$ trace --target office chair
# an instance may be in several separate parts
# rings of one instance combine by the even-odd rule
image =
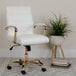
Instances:
[[[20,61],[13,61],[13,63],[18,63],[21,67],[22,68],[21,71],[22,74],[26,74],[26,71],[24,70],[24,66],[28,64],[32,64],[32,63],[36,64],[40,66],[44,65],[43,64],[40,60],[36,59],[32,60],[29,60],[28,53],[28,51],[32,50],[31,49],[31,45],[42,44],[49,43],[49,38],[47,36],[43,35],[35,34],[33,30],[35,28],[38,26],[43,26],[44,28],[44,33],[46,33],[46,28],[48,27],[44,24],[40,24],[42,23],[34,25],[33,21],[30,7],[16,7],[10,6],[12,7],[7,7],[6,11],[7,15],[6,13],[7,22],[7,26],[5,28],[7,31],[7,36],[9,40],[10,41],[14,43],[14,45],[9,49],[11,50],[14,48],[12,47],[19,46],[23,46],[25,49],[25,53],[23,58],[21,59],[18,60]],[[9,65],[11,64],[8,64],[7,67],[8,71],[9,70],[13,68]],[[46,71],[46,70],[47,69],[42,67],[41,69],[43,72]]]

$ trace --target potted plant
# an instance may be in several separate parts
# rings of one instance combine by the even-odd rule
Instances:
[[[70,31],[68,28],[68,24],[69,25],[66,17],[58,16],[55,15],[55,19],[50,19],[49,31],[50,39],[51,44],[56,45],[61,45],[63,43],[64,39],[65,35],[66,37],[67,35]]]

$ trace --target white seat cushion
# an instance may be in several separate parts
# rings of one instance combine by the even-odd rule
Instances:
[[[22,35],[17,38],[17,41],[19,44],[26,45],[39,44],[49,43],[49,38],[47,36],[35,34],[24,34],[26,35]]]

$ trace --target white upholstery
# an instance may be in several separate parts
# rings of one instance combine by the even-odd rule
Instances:
[[[17,40],[19,41],[17,42],[23,45],[27,45],[38,44],[42,44],[50,42],[49,41],[48,37],[47,37],[43,35],[31,34],[25,34],[27,35],[23,35],[19,36]]]
[[[7,20],[6,18],[7,22],[7,26],[13,25],[17,27],[18,29],[18,35],[27,34],[32,34],[33,32],[33,21],[30,7],[18,7],[20,6],[16,7],[10,6],[12,7],[7,7],[7,11],[6,9],[7,13],[7,18],[6,16]],[[9,37],[10,36],[13,36],[13,29],[9,29],[7,33]]]
[[[7,13],[7,24],[8,26],[12,25],[17,27],[18,28],[17,39],[17,43],[24,45],[39,44],[46,43],[50,42],[49,41],[48,37],[42,35],[38,35],[34,34],[33,29],[33,21],[30,7],[18,7],[20,6],[16,7],[14,7],[10,6],[12,7],[7,7],[7,11],[6,9]],[[14,28],[13,30],[12,28],[7,31],[7,36],[10,41],[13,41],[14,32]]]

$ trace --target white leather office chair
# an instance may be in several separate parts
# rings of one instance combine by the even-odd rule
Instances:
[[[32,50],[31,49],[31,45],[42,44],[48,43],[49,41],[48,37],[44,35],[34,34],[33,27],[34,27],[35,29],[36,25],[34,25],[31,12],[30,7],[7,7],[6,12],[7,12],[6,16],[7,14],[6,19],[7,17],[7,25],[5,29],[7,30],[7,36],[9,40],[10,41],[14,43],[14,45],[9,49],[12,50],[14,46],[24,46],[25,48],[25,53],[24,58],[19,60],[20,61],[14,61],[14,63],[19,63],[22,67],[21,73],[24,74],[26,74],[26,70],[25,72],[24,67],[26,64],[32,63],[40,65],[44,65],[43,64],[40,60],[36,59],[38,60],[32,60],[30,61],[28,57],[28,51]],[[44,26],[45,29],[44,32],[46,31],[46,27],[48,27],[44,24],[37,24],[39,27],[39,25]],[[12,67],[11,68],[10,64],[8,64],[7,69],[11,69]],[[42,71],[46,71],[46,68],[42,68],[41,67]]]

